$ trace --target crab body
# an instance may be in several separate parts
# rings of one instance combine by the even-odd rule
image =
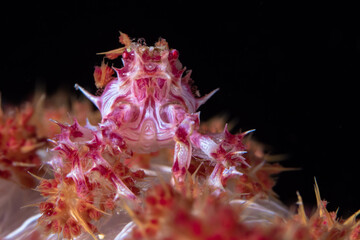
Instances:
[[[91,101],[97,106],[101,113],[102,117],[101,127],[106,128],[110,128],[120,134],[130,149],[135,152],[142,153],[154,152],[165,147],[173,147],[175,133],[180,123],[185,119],[187,115],[195,113],[199,106],[207,100],[216,90],[202,98],[196,97],[193,92],[189,83],[191,81],[190,76],[191,72],[188,72],[184,77],[182,76],[185,70],[178,59],[178,51],[174,49],[169,50],[166,44],[150,47],[145,46],[140,43],[132,43],[128,49],[123,52],[122,57],[124,68],[113,68],[118,76],[106,86],[101,96],[97,97],[89,94],[84,89],[80,88]]]
[[[208,181],[215,185],[221,185],[221,180],[227,170],[232,166],[242,164],[244,160],[241,155],[244,151],[244,147],[241,142],[241,138],[229,147],[228,141],[233,141],[234,137],[225,129],[223,133],[216,137],[204,134],[198,132],[200,121],[197,109],[211,97],[219,89],[217,89],[202,97],[192,85],[191,70],[184,75],[185,70],[178,59],[179,54],[177,50],[169,48],[167,42],[161,38],[154,46],[148,47],[140,41],[136,42],[131,41],[125,34],[120,34],[120,42],[126,46],[105,53],[107,58],[112,59],[122,56],[123,68],[111,68],[104,64],[96,69],[94,74],[96,86],[103,88],[101,96],[94,96],[76,84],[75,87],[83,92],[87,98],[93,102],[101,112],[102,120],[99,126],[99,132],[114,145],[121,144],[121,149],[126,149],[138,153],[149,153],[157,151],[162,148],[174,148],[174,157],[172,171],[175,182],[183,182],[192,158],[194,150],[202,155],[202,159],[206,159],[214,163],[214,173]],[[116,72],[116,77],[110,77],[112,72]],[[130,192],[125,189],[126,195],[131,196]]]

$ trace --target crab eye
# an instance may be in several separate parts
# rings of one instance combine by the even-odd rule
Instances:
[[[179,53],[176,49],[172,49],[169,54],[169,59],[177,59],[179,57]]]

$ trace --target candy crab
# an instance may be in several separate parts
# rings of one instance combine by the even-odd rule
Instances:
[[[95,97],[77,84],[75,86],[100,109],[102,121],[96,126],[89,123],[82,127],[76,120],[71,124],[65,124],[54,121],[61,127],[61,133],[49,141],[56,145],[51,149],[52,154],[47,162],[54,172],[54,179],[42,179],[37,189],[47,200],[38,205],[42,214],[38,221],[45,229],[45,233],[56,233],[70,239],[79,236],[83,229],[95,238],[94,233],[98,231],[91,222],[99,220],[103,214],[119,209],[140,209],[142,204],[141,191],[145,190],[138,186],[147,174],[143,171],[148,169],[133,168],[128,164],[139,154],[149,154],[165,149],[174,149],[173,160],[171,171],[171,183],[181,192],[189,191],[189,169],[192,159],[196,159],[197,169],[191,173],[194,174],[204,165],[202,170],[205,176],[202,181],[216,195],[225,191],[224,184],[230,177],[243,175],[241,170],[249,167],[247,160],[242,155],[246,153],[243,138],[248,132],[232,135],[226,128],[220,133],[203,133],[199,130],[200,122],[197,109],[211,97],[218,89],[202,97],[192,84],[189,71],[183,76],[185,70],[178,59],[179,55],[177,50],[169,48],[167,42],[161,38],[154,46],[148,47],[141,41],[131,41],[127,35],[122,33],[119,38],[124,47],[104,53],[109,60],[122,56],[123,68],[111,68],[103,62],[101,66],[95,68],[94,76],[99,95]]]
[[[217,178],[222,175],[240,174],[232,167],[246,163],[241,155],[245,152],[241,140],[243,136],[233,136],[225,129],[220,141],[216,141],[217,137],[199,133],[199,113],[195,111],[212,96],[218,89],[202,97],[191,84],[190,71],[183,77],[185,70],[178,59],[179,55],[177,50],[169,48],[167,42],[161,38],[154,46],[148,47],[140,41],[132,42],[126,34],[121,33],[120,41],[125,47],[103,53],[112,60],[122,54],[123,68],[111,68],[103,63],[101,67],[96,69],[95,74],[96,86],[104,88],[101,96],[92,95],[78,85],[74,86],[83,92],[87,98],[93,102],[101,112],[102,118],[100,128],[103,133],[111,133],[110,141],[122,141],[131,151],[139,153],[151,153],[163,148],[174,148],[175,152],[172,169],[174,180],[178,182],[183,182],[193,153],[197,152],[209,160],[215,162],[216,166],[210,180],[215,184],[220,184]],[[114,70],[118,77],[111,77]]]

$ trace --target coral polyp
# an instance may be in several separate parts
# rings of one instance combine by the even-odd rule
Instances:
[[[31,119],[33,115],[34,109],[29,103],[20,109],[11,109],[5,112],[4,113],[0,106],[0,178],[13,181],[28,187],[33,187],[35,183],[27,172],[35,172],[41,165],[41,159],[35,152],[46,144],[46,139],[37,137],[37,135],[35,126]]]

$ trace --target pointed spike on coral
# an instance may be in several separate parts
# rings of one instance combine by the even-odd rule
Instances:
[[[231,155],[236,155],[237,154],[241,155],[247,153],[247,151],[234,151],[236,152],[232,152]]]
[[[198,108],[203,104],[210,98],[218,91],[219,91],[219,88],[218,88],[214,90],[204,96],[200,98],[196,99],[196,108]]]
[[[334,221],[324,205],[322,199],[321,201],[320,191],[317,182],[316,177],[314,177],[315,184],[314,186],[317,202],[317,206],[319,211],[319,215],[322,217],[325,216],[327,218],[329,227],[331,228],[334,224]]]
[[[250,129],[252,130],[248,130],[240,134],[243,136],[245,136],[256,131],[256,129]]]
[[[47,141],[55,145],[58,145],[58,142],[52,139],[47,139]]]
[[[246,167],[251,168],[253,167],[251,165],[247,163],[245,158],[240,159],[242,160],[242,165],[243,163]]]
[[[86,206],[95,210],[101,213],[106,215],[110,216],[113,215],[100,209],[94,206],[93,204],[89,203],[85,203]]]
[[[29,207],[38,207],[39,205],[39,203],[34,203],[32,204],[28,204],[20,207],[20,209],[23,209]]]
[[[298,214],[299,215],[302,222],[302,223],[306,225],[308,221],[305,211],[302,198],[299,192],[298,191],[296,192],[298,199],[298,200],[297,204],[299,205]]]
[[[266,161],[264,160],[262,161],[254,167],[252,169],[250,173],[250,174],[254,174],[258,171],[265,165]]]
[[[345,226],[350,226],[354,224],[356,219],[359,214],[360,216],[360,210],[359,210],[356,212],[347,219],[345,221],[343,224]]]
[[[78,211],[74,208],[75,209],[70,209],[70,215],[78,222],[81,227],[83,227],[86,232],[91,235],[91,236],[94,240],[98,240],[97,239],[96,237],[90,228],[86,220],[84,220]]]
[[[48,120],[56,124],[62,129],[64,129],[70,126],[71,125],[66,125],[57,121],[53,119],[50,119]]]
[[[41,93],[40,97],[38,97],[37,101],[36,99],[35,108],[35,115],[39,115],[42,110],[43,110],[45,102],[46,96],[46,94],[45,93]],[[0,106],[1,108],[1,104],[0,102]]]
[[[204,162],[201,162],[194,172],[191,176],[193,182],[196,182],[196,176],[201,167],[203,166]]]
[[[20,148],[20,152],[24,154],[26,154],[39,148],[43,146],[44,144],[44,142],[42,142],[28,146],[24,146]],[[22,163],[25,164],[27,163]]]
[[[94,105],[98,108],[100,108],[100,102],[99,97],[97,97],[91,94],[83,88],[77,84],[74,85],[74,86],[76,90],[80,90]]]
[[[133,211],[129,205],[124,201],[122,203],[122,207],[129,215],[133,221],[137,226],[138,227],[140,228],[138,229],[144,233],[144,227],[145,227],[143,223],[138,218],[135,212],[136,211]]]
[[[72,119],[73,123],[71,126],[75,128],[77,128],[81,127],[80,123],[78,122],[77,118],[73,117],[74,116],[69,115],[69,118]]]
[[[39,165],[34,163],[30,163],[18,162],[14,161],[13,163],[12,161],[12,166],[17,167],[26,167],[31,168],[36,167]]]
[[[45,180],[45,179],[38,176],[34,174],[29,171],[26,172],[36,179],[41,181],[44,180]]]
[[[228,129],[228,124],[226,123],[224,127],[223,133],[224,133],[225,138],[231,138],[233,136]]]
[[[323,205],[321,199],[319,188],[317,182],[316,177],[314,177],[314,183],[315,181],[314,188],[314,189],[316,197],[317,202],[317,206],[320,211],[320,216],[322,216],[323,212]]]
[[[231,133],[229,131],[228,128],[228,123],[225,123],[224,129],[223,132],[225,135],[225,136]]]

